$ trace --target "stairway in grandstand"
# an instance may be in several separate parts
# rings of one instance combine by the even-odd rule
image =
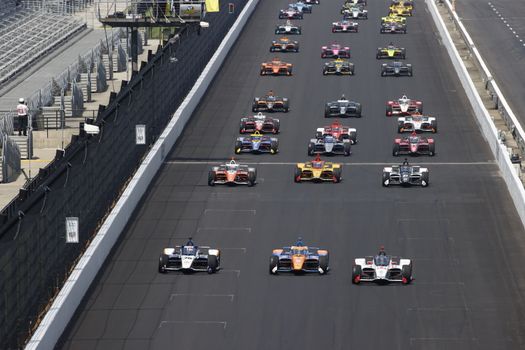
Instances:
[[[29,65],[66,41],[77,32],[85,28],[85,24],[80,20],[72,16],[53,13],[44,8],[29,8],[21,6],[16,7],[16,0],[0,0],[0,83],[5,82],[28,67]]]

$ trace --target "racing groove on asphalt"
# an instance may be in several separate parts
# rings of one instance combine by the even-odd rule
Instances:
[[[362,21],[359,34],[331,34],[330,23],[339,18],[340,1],[325,1],[302,20],[301,53],[277,55],[294,64],[294,77],[258,77],[260,61],[272,58],[268,50],[279,8],[286,6],[287,1],[262,1],[180,140],[157,177],[114,252],[59,345],[66,349],[281,349],[371,349],[379,346],[397,349],[523,349],[523,303],[525,234],[497,168],[482,138],[446,54],[436,38],[425,4],[418,2],[414,18],[409,19],[408,35],[379,35],[379,17],[386,13],[387,1],[369,1],[369,21]],[[396,121],[384,117],[384,102],[404,93],[424,101],[426,111],[439,117],[436,158],[419,157],[416,162],[426,162],[432,175],[429,188],[381,188],[381,166],[345,166],[341,184],[293,184],[293,162],[306,160],[307,143],[317,127],[323,126],[323,103],[343,94],[363,103],[363,118],[344,121],[358,129],[359,141],[349,158],[338,157],[333,160],[352,163],[398,163],[390,154]],[[282,166],[258,165],[259,184],[253,188],[208,187],[206,182],[209,165],[200,163],[231,158],[240,116],[250,113],[251,99],[270,89],[291,99],[291,112],[281,117],[280,154],[236,157],[245,162],[283,162]],[[272,248],[292,244],[299,234],[309,244],[330,249],[332,271],[327,276],[269,276],[268,259]],[[222,248],[222,271],[214,275],[157,274],[157,258],[163,247],[182,243],[190,235],[198,243]],[[414,284],[410,285],[351,285],[350,269],[354,257],[374,254],[383,243],[388,253],[414,259]],[[320,46],[335,39],[351,46],[356,77],[323,77],[321,71]],[[407,62],[414,64],[414,78],[381,78],[374,51],[391,40],[407,48]],[[451,164],[432,167],[432,163],[481,163],[462,166]]]

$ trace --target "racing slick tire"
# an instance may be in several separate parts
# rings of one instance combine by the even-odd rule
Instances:
[[[245,122],[241,122],[239,126],[239,132],[240,134],[244,134],[245,132],[245,128],[246,124]]]
[[[381,71],[381,76],[384,77],[386,76],[386,72],[383,68]]]
[[[215,255],[209,255],[208,258],[208,266],[207,271],[209,274],[216,273],[219,267],[219,261],[217,256]]]
[[[383,172],[382,179],[382,185],[383,187],[387,187],[389,186],[390,178],[389,173],[387,172]]]
[[[279,258],[276,256],[272,256],[270,257],[269,268],[269,273],[272,274],[277,274],[277,272],[274,272],[273,269],[278,266]]]
[[[353,265],[352,268],[352,283],[355,284],[359,284],[362,272],[361,266],[357,265]]]
[[[388,105],[386,108],[386,116],[392,116],[393,112],[393,110],[392,106]]]
[[[437,133],[438,128],[437,123],[437,121],[435,120],[431,122],[432,131],[433,133]]]
[[[351,152],[351,142],[346,142],[344,145],[344,156],[350,156]]]
[[[355,116],[358,118],[361,118],[362,116],[362,108],[360,104],[356,112],[356,114]]]
[[[235,154],[240,154],[241,152],[242,146],[242,142],[240,141],[236,141],[235,148]]]
[[[394,157],[395,156],[399,156],[399,152],[400,148],[399,144],[394,144],[392,153]]]
[[[294,174],[294,182],[299,183],[301,182],[301,169],[300,169],[296,167]]]
[[[260,71],[260,76],[264,76],[265,74],[265,72],[262,68]]]
[[[336,29],[334,28],[332,28],[332,33],[336,33]]]
[[[272,141],[271,144],[270,148],[271,152],[269,153],[273,154],[277,154],[279,150],[278,149],[278,142],[276,141]]]
[[[251,187],[255,185],[256,183],[256,172],[249,172],[248,175],[248,187]]]
[[[408,71],[407,75],[410,77],[414,76],[413,75],[413,71],[411,67]]]
[[[271,46],[270,48],[270,52],[275,52],[275,50],[274,46]]]
[[[429,184],[429,174],[430,173],[426,172],[422,174],[421,181],[421,186],[423,187],[427,187]]]
[[[295,49],[294,47],[294,52],[297,53],[299,52],[299,45],[296,45]]]
[[[330,109],[327,105],[325,108],[324,117],[326,118],[330,117]]]
[[[352,132],[349,133],[349,138],[351,142],[351,144],[356,144],[357,142],[357,132],[352,131]]]
[[[324,76],[328,75],[328,71],[325,69],[323,69],[323,75],[326,75]]]
[[[323,256],[320,256],[319,259],[319,265],[320,269],[324,272],[319,272],[320,274],[324,274],[328,273],[329,267],[329,256],[327,255]]]
[[[255,101],[253,104],[252,102],[252,112],[257,112],[258,110],[258,105]]]
[[[308,156],[313,156],[315,152],[314,153],[315,146],[311,141],[308,146]]]
[[[433,144],[429,144],[429,156],[434,156],[435,154],[435,144],[431,143]]]
[[[211,186],[215,186],[215,173],[213,171],[209,171],[208,176],[208,185]]]
[[[286,113],[289,111],[289,103],[290,102],[286,101],[284,102],[283,103],[283,112]]]
[[[302,34],[302,29],[301,28],[297,30],[297,34],[300,35]]]
[[[334,183],[338,183],[341,182],[342,176],[342,172],[341,168],[337,168],[333,170],[334,178]]]
[[[168,260],[168,256],[165,254],[161,254],[159,258],[159,262],[158,271],[160,273],[167,273],[167,272],[165,268],[167,266]]]
[[[402,283],[405,284],[410,284],[410,283],[412,280],[412,266],[411,264],[402,267]]]

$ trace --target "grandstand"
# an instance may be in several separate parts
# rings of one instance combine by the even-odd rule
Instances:
[[[55,8],[61,9],[59,0],[43,2],[32,1],[28,2],[13,0],[1,0],[0,6],[0,83],[4,83],[17,74],[25,69],[31,64],[67,40],[77,32],[86,27],[84,22],[73,16],[54,11]]]

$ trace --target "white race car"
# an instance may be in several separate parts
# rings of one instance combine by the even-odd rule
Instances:
[[[165,248],[159,258],[159,265],[158,269],[160,273],[165,273],[169,271],[175,271],[190,272],[203,271],[211,274],[217,272],[220,268],[220,251],[217,249],[213,249],[207,246],[195,246],[191,238],[190,238],[186,244],[181,246],[176,246],[173,248]]]
[[[436,133],[438,129],[437,124],[437,119],[434,117],[417,114],[414,114],[410,116],[398,117],[398,133],[409,132],[427,132]]]
[[[383,247],[381,247],[379,253],[375,256],[370,256],[363,258],[356,258],[352,270],[352,283],[357,284],[361,282],[381,282],[385,283],[392,282],[400,282],[404,284],[408,284],[413,280],[412,273],[412,263],[410,259],[405,259],[398,257],[386,255]]]

